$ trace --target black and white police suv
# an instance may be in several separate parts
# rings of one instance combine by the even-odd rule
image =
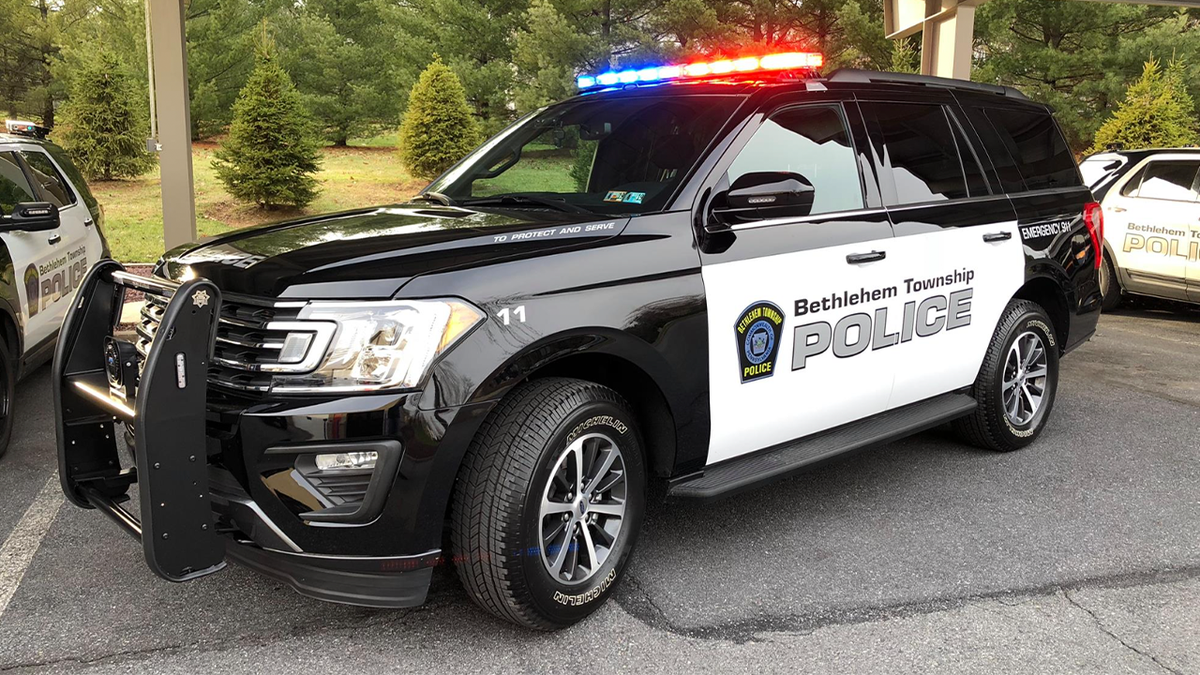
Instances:
[[[1200,147],[1108,152],[1088,156],[1079,166],[1085,180],[1102,206],[1108,227],[1105,233],[1105,255],[1100,277],[1105,310],[1115,309],[1120,303],[1123,294],[1136,294],[1172,300],[1200,303]]]
[[[56,338],[76,289],[82,283],[91,263],[107,256],[107,247],[100,228],[102,213],[79,172],[60,148],[41,139],[45,131],[29,122],[10,123],[5,128],[20,133],[0,133],[0,456],[6,452],[13,425],[12,405],[16,381],[51,358]]]
[[[947,80],[843,70],[821,78],[815,54],[790,54],[583,77],[580,95],[520,119],[437,179],[413,202],[248,229],[168,252],[151,278],[132,276],[111,260],[97,264],[67,320],[55,363],[60,468],[64,490],[73,504],[102,511],[139,539],[152,570],[177,582],[216,572],[230,558],[323,600],[388,608],[422,603],[436,563],[448,560],[475,601],[496,615],[533,628],[562,628],[590,614],[611,594],[635,546],[651,480],[666,480],[669,498],[710,500],[760,485],[835,455],[953,421],[969,442],[1003,452],[1035,441],[1053,408],[1060,357],[1093,334],[1099,312],[1100,214],[1049,111],[1009,89]],[[136,342],[111,335],[127,287],[147,293]],[[118,424],[136,461],[131,466],[117,450]],[[121,505],[137,481],[140,510]]]

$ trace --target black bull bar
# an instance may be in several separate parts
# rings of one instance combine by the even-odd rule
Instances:
[[[52,369],[60,482],[67,498],[78,507],[98,509],[141,542],[149,568],[171,582],[189,580],[224,569],[225,540],[216,533],[209,492],[205,433],[207,377],[220,310],[221,294],[206,278],[177,282],[131,275],[116,261],[103,260],[93,267],[82,284],[62,327]],[[127,288],[170,297],[140,370],[133,344],[114,338]],[[117,421],[132,425],[136,436],[135,467],[121,467],[115,431]],[[123,506],[133,483],[138,484],[139,508],[136,515]]]

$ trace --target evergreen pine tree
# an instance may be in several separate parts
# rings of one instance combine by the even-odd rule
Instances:
[[[479,131],[466,100],[464,89],[456,75],[437,56],[422,74],[411,91],[408,107],[400,128],[399,150],[402,163],[416,177],[430,179],[440,174],[472,150],[479,142]]]
[[[1090,152],[1098,152],[1114,147],[1130,150],[1145,148],[1175,147],[1195,144],[1199,139],[1194,104],[1184,81],[1184,66],[1181,60],[1172,60],[1164,74],[1157,60],[1152,58],[1144,64],[1142,76],[1127,89],[1125,97],[1111,116],[1096,133]]]
[[[320,144],[291,79],[279,64],[273,42],[267,37],[265,26],[256,51],[256,65],[234,104],[233,119],[227,136],[215,154],[214,169],[230,194],[242,201],[251,202],[270,209],[286,205],[301,207],[309,203],[318,195],[317,180],[312,176],[320,169]]]
[[[69,100],[63,106],[54,139],[66,150],[88,178],[107,180],[137,176],[151,170],[157,158],[145,148],[149,132],[144,111],[136,102],[139,95],[118,58],[106,49],[87,62],[76,76]]]

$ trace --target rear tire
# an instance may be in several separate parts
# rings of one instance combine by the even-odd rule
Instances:
[[[1045,311],[1035,303],[1027,300],[1013,299],[1008,305],[997,327],[972,390],[979,407],[971,414],[954,422],[953,427],[967,442],[983,448],[1004,452],[1014,451],[1030,444],[1040,435],[1052,410],[1058,381],[1059,347],[1052,323]]]
[[[645,508],[645,475],[641,438],[628,404],[615,391],[594,383],[566,378],[546,378],[518,386],[495,408],[472,442],[456,484],[452,507],[451,540],[453,557],[460,580],[473,600],[495,616],[527,627],[548,630],[571,626],[599,608],[613,591],[635,545]]]
[[[14,423],[13,402],[15,395],[16,373],[16,362],[12,357],[8,346],[4,340],[0,338],[0,382],[0,458],[7,452],[12,433]]]
[[[1099,272],[1099,283],[1102,296],[1101,311],[1106,312],[1112,311],[1118,308],[1122,301],[1122,291],[1114,264],[1111,256],[1105,256]]]

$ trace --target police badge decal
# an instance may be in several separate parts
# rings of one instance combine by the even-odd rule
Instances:
[[[780,308],[772,303],[764,301],[754,303],[741,313],[735,325],[735,332],[739,357],[741,383],[769,377],[773,374],[780,347],[783,325],[783,314]]]

